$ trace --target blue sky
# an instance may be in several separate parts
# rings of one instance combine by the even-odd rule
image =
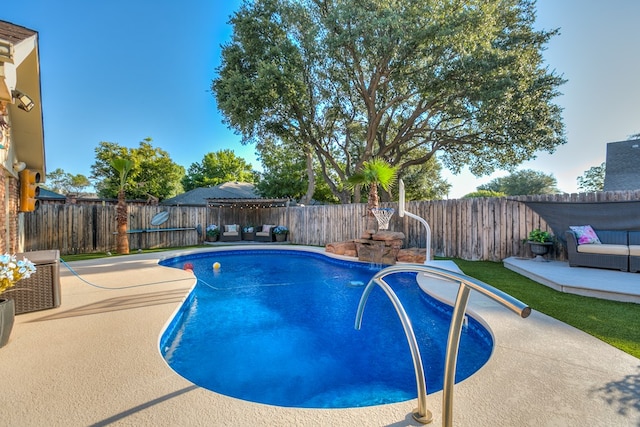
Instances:
[[[232,30],[227,24],[229,17],[240,4],[239,0],[189,0],[184,2],[123,0],[89,2],[82,0],[22,0],[5,2],[0,10],[0,19],[39,31],[46,155],[48,172],[60,167],[69,173],[89,175],[98,143],[104,140],[135,148],[145,137],[152,137],[154,146],[167,151],[173,160],[187,169],[192,163],[201,161],[206,153],[228,148],[259,168],[253,147],[240,145],[240,138],[224,125],[209,90],[220,56],[220,45],[229,39]],[[561,34],[551,41],[545,54],[546,64],[569,80],[556,102],[562,107],[568,142],[553,154],[541,153],[537,159],[523,164],[519,169],[528,168],[555,175],[561,191],[576,192],[576,178],[590,168],[605,161],[607,143],[627,139],[631,134],[640,133],[640,33],[636,30],[640,16],[640,0],[538,0],[537,28],[560,28]],[[449,197],[460,197],[505,172],[477,179],[465,172],[457,176],[445,172],[443,176],[453,184]]]

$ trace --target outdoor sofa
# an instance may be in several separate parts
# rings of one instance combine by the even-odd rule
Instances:
[[[636,272],[640,271],[640,231],[608,230],[593,230],[598,239],[594,242],[580,242],[579,232],[570,229],[565,232],[569,265],[572,267],[591,267]]]
[[[241,240],[241,227],[237,224],[232,224],[230,225],[224,225],[221,231],[220,237],[220,241],[237,241]]]
[[[629,231],[629,248],[630,252],[629,261],[629,271],[635,273],[640,272],[640,231]]]
[[[273,230],[277,226],[273,225],[266,224],[261,226],[260,229],[255,231],[255,241],[268,242],[273,242],[275,239],[275,235],[273,234]]]

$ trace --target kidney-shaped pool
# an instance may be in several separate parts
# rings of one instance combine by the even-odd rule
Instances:
[[[192,268],[199,281],[162,334],[160,341],[161,352],[170,367],[194,384],[222,394],[250,401],[287,407],[332,408],[358,407],[398,402],[417,398],[412,358],[401,323],[391,303],[380,288],[374,289],[368,300],[361,331],[354,328],[357,307],[365,285],[378,270],[367,264],[334,259],[321,254],[294,250],[229,250],[195,254],[163,260],[162,265],[178,268]],[[452,309],[424,293],[417,284],[415,273],[398,273],[386,278],[400,299],[413,325],[422,357],[429,394],[442,389],[446,342]],[[456,374],[456,383],[467,378],[483,366],[491,355],[493,345],[491,334],[470,316],[462,334]]]

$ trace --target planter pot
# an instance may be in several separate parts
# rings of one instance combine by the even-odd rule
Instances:
[[[543,242],[545,243],[529,241],[528,243],[533,254],[537,256],[534,259],[534,261],[547,261],[542,257],[547,254],[551,248],[553,244],[552,242]]]
[[[275,234],[276,241],[279,242],[284,242],[286,239],[287,235],[285,234]]]
[[[214,242],[218,240],[218,235],[212,236],[207,235],[206,237],[206,241],[210,242]]]
[[[14,300],[10,299],[0,299],[0,348],[4,346],[8,342],[11,331],[14,323],[15,313],[15,305]]]

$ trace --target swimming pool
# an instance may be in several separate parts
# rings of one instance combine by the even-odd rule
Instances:
[[[321,254],[290,250],[231,250],[198,254],[161,261],[162,265],[180,268],[190,262],[199,281],[160,338],[161,353],[171,368],[197,385],[222,394],[250,401],[281,406],[315,408],[338,408],[367,406],[404,401],[416,398],[415,377],[411,357],[402,327],[395,311],[382,291],[375,288],[368,300],[362,330],[354,330],[354,319],[363,288],[376,271],[367,264],[334,259]],[[395,274],[387,280],[401,300],[413,324],[422,356],[429,394],[442,389],[444,358],[451,308],[426,295],[415,282],[415,273]],[[490,357],[493,345],[490,333],[471,317],[462,334],[456,376],[457,383],[482,367]],[[220,269],[212,269],[214,263],[220,263]]]

